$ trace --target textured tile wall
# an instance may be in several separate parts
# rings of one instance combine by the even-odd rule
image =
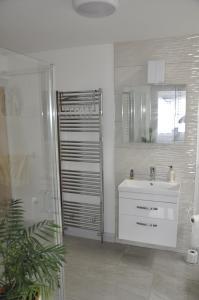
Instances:
[[[116,198],[118,199],[117,187],[120,182],[129,175],[130,168],[134,168],[136,178],[143,179],[149,178],[149,166],[155,166],[157,171],[157,179],[163,180],[167,180],[168,166],[173,164],[176,174],[176,180],[181,183],[181,192],[179,202],[179,220],[177,244],[177,250],[184,251],[190,246],[191,230],[191,226],[188,217],[188,209],[193,207],[195,182],[196,168],[197,133],[198,111],[199,61],[199,37],[193,37],[172,38],[168,39],[150,40],[115,44],[115,100],[116,104],[115,123],[115,176]],[[166,64],[165,84],[185,84],[187,92],[186,129],[185,142],[182,144],[161,145],[161,144],[139,144],[123,145],[122,140],[121,93],[124,87],[128,86],[145,85],[147,82],[147,60],[165,60]]]

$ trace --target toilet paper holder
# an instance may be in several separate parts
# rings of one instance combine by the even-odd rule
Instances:
[[[191,249],[190,248],[187,252],[186,262],[192,264],[197,264],[198,262],[198,254],[197,250]]]

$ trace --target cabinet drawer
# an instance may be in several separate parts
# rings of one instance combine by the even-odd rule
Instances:
[[[158,245],[172,247],[176,247],[177,229],[177,222],[157,219],[148,218],[137,216],[132,216],[123,214],[119,214],[119,239],[138,242]]]
[[[164,202],[177,203],[178,198],[180,193],[176,192],[175,195],[168,195],[152,194],[148,193],[128,192],[119,192],[119,198],[125,198],[147,201],[160,202]]]
[[[119,201],[119,213],[122,214],[141,216],[152,218],[164,219],[173,221],[178,219],[177,218],[177,205],[172,203],[168,203],[158,202],[148,201],[136,200],[124,198],[120,198]]]

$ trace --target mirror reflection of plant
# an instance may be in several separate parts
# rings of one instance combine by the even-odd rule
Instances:
[[[47,300],[50,295],[59,285],[60,270],[64,262],[64,249],[62,245],[54,244],[55,236],[60,228],[50,220],[45,220],[28,227],[25,226],[23,204],[21,200],[15,200],[11,202],[5,216],[0,218],[0,263],[2,271],[0,279],[0,286],[4,288],[5,292],[5,299],[28,300],[37,299],[38,295]]]

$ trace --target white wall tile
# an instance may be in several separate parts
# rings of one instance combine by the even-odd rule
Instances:
[[[155,166],[157,171],[157,179],[162,180],[167,180],[168,166],[173,164],[176,174],[176,180],[181,183],[181,192],[179,202],[179,219],[177,248],[180,250],[185,250],[190,246],[191,232],[191,225],[188,218],[188,208],[193,207],[195,183],[197,140],[198,96],[197,89],[199,82],[197,77],[192,77],[194,68],[199,65],[193,55],[197,53],[197,49],[193,45],[193,41],[185,37],[179,38],[152,40],[115,44],[115,69],[116,111],[115,156],[115,170],[116,174],[115,178],[116,194],[117,196],[117,186],[124,178],[129,176],[130,169],[133,168],[135,172],[135,177],[139,179],[145,179],[149,178],[149,166]],[[180,145],[174,144],[170,145],[152,144],[140,144],[122,145],[121,131],[121,120],[119,120],[119,96],[123,88],[127,86],[140,85],[147,84],[146,79],[147,61],[153,59],[165,59],[166,65],[165,84],[186,84],[187,96],[186,129],[185,142]]]

